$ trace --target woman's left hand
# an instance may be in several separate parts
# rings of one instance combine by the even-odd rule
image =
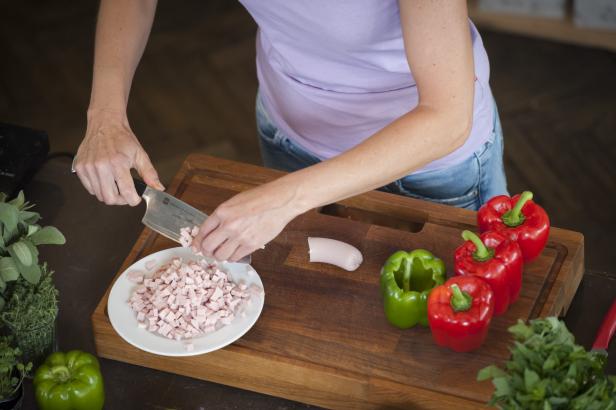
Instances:
[[[262,248],[279,234],[290,221],[301,212],[293,205],[294,190],[276,181],[240,193],[220,205],[206,220],[200,228],[198,235],[193,240],[193,249],[221,261],[236,261],[258,249]]]

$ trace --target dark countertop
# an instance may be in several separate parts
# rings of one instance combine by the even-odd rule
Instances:
[[[71,174],[69,159],[58,158],[48,162],[26,188],[26,198],[37,205],[36,209],[44,218],[42,223],[56,226],[67,236],[67,244],[62,247],[47,246],[41,249],[41,257],[56,271],[55,280],[60,293],[60,312],[58,322],[58,339],[60,350],[78,349],[95,352],[90,316],[143,228],[140,221],[144,211],[144,207],[110,207],[99,203],[82,188],[77,177]],[[105,359],[100,360],[105,381],[107,409],[298,409],[315,407],[252,392]],[[579,343],[590,348],[603,316],[616,295],[616,276],[602,272],[587,271],[565,320]],[[616,374],[616,341],[609,350],[608,374]],[[27,381],[24,409],[35,409],[31,383]]]

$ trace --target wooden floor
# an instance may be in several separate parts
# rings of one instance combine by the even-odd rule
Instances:
[[[505,158],[510,191],[533,190],[552,218],[554,225],[582,231],[586,235],[587,267],[616,272],[616,54],[532,39],[481,31],[491,60],[493,91],[499,106],[506,139]],[[255,24],[239,3],[222,0],[173,2],[161,0],[152,36],[134,81],[129,107],[131,126],[151,155],[164,181],[170,179],[187,153],[196,151],[259,164],[253,107],[256,88],[254,40]],[[90,84],[93,34],[97,1],[14,2],[0,0],[0,49],[3,57],[0,66],[0,120],[47,130],[54,151],[74,151],[83,136]]]

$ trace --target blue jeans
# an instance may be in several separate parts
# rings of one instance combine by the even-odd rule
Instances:
[[[503,164],[503,135],[498,113],[495,106],[494,126],[490,138],[470,157],[463,162],[444,169],[410,174],[379,189],[383,191],[429,201],[473,210],[477,210],[481,205],[495,195],[507,194],[506,179]],[[256,111],[257,128],[260,138],[261,155],[265,166],[289,172],[295,171],[316,164],[321,160],[294,142],[280,131],[272,122],[264,108],[259,96],[257,96]]]

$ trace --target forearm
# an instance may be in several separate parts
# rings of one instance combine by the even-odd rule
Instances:
[[[125,112],[133,76],[146,44],[154,17],[156,6],[156,0],[102,0],[100,5],[96,33],[93,78],[89,112],[104,110],[123,113]]]
[[[288,175],[276,181],[282,189],[292,190],[292,206],[299,213],[383,186],[414,171],[460,147],[465,141],[470,131],[471,113],[462,111],[456,112],[440,112],[432,108],[419,106],[418,108],[399,118],[354,148],[336,157],[313,166]]]

